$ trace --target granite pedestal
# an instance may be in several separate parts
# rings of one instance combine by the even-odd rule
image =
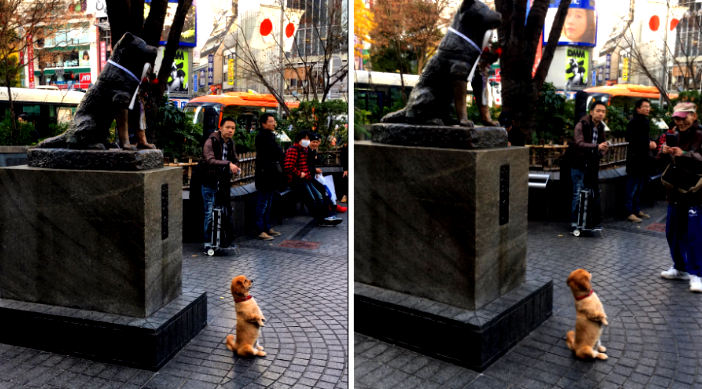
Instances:
[[[404,321],[425,313],[429,319],[436,312],[417,310],[399,310],[372,296],[380,296],[384,290],[452,307],[467,315],[475,314],[502,297],[524,285],[526,268],[528,182],[528,148],[508,147],[481,149],[458,149],[403,146],[366,142],[355,144],[355,253],[354,266],[356,282],[379,288],[377,292],[362,297],[356,292],[356,309],[361,311],[383,307],[387,315],[381,319],[376,315],[356,314],[356,328],[368,328],[359,321],[372,316],[374,321],[388,319],[399,327],[405,326]],[[507,349],[496,347],[487,352],[483,349],[453,349],[457,354],[448,355],[435,341],[417,348],[421,351],[481,370]],[[495,325],[510,325],[512,320],[522,321],[514,304],[498,304],[505,309],[495,314],[499,321],[486,321],[474,328],[476,334],[487,336]],[[510,345],[515,343],[551,314],[550,304],[540,304],[532,316],[539,319],[519,333],[510,334]],[[400,333],[389,326],[385,335],[376,327],[370,335],[406,344],[416,344],[419,332],[408,334],[406,339],[399,339]],[[435,325],[433,330],[451,332],[456,323],[430,319]],[[523,304],[533,307],[542,285],[523,296]]]
[[[64,170],[20,166],[0,168],[0,298],[62,306],[145,318],[181,294],[182,240],[182,170],[178,168],[165,168],[134,172]]]

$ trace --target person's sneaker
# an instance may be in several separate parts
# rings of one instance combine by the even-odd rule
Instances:
[[[273,240],[273,237],[272,237],[265,232],[261,232],[256,238],[258,239],[265,240]]]
[[[347,201],[347,197],[345,194],[341,200],[342,203],[346,203]]]
[[[347,207],[343,207],[337,204],[336,207],[336,212],[342,213],[346,212],[348,208]]]
[[[650,218],[650,215],[646,214],[642,211],[641,211],[635,216],[637,216],[642,219],[646,219]]]
[[[693,292],[702,292],[702,281],[699,276],[692,275],[690,279],[690,290]]]
[[[269,230],[267,234],[269,234],[267,235],[274,237],[279,236],[282,234],[280,233],[276,231],[275,232],[272,228],[270,229]]]
[[[675,279],[686,280],[690,279],[690,274],[686,272],[682,272],[678,270],[673,267],[670,268],[670,269],[661,273],[661,277],[668,279]]]
[[[639,223],[642,222],[642,219],[638,218],[636,215],[632,214],[631,215],[627,217],[627,220],[635,223]]]

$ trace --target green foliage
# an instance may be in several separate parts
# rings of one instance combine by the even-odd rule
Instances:
[[[607,111],[605,120],[610,130],[610,135],[609,133],[608,138],[618,138],[626,136],[626,127],[629,121],[623,109],[614,106],[610,106]]]
[[[365,137],[370,138],[371,134],[363,127],[360,125],[367,125],[372,123],[371,118],[372,112],[356,108],[354,110],[354,128],[357,139]]]
[[[324,102],[320,102],[316,100],[301,102],[298,108],[292,109],[289,117],[285,120],[281,121],[279,127],[293,140],[297,133],[301,131],[309,131],[317,133],[321,135],[322,139],[320,150],[326,150],[331,148],[328,137],[333,136],[337,138],[337,147],[344,143],[347,139],[347,130],[345,125],[347,122],[348,104],[341,100],[328,100]],[[292,126],[290,131],[286,130]]]
[[[16,122],[16,130],[13,129],[11,115],[6,114],[0,123],[0,145],[5,146],[31,145],[34,139],[32,139],[36,132],[32,123],[24,123]]]
[[[255,151],[255,139],[258,132],[250,132],[243,128],[237,127],[233,139],[234,137],[235,146],[237,154],[241,154]]]
[[[561,144],[564,140],[572,138],[573,128],[574,102],[567,102],[565,97],[556,93],[556,87],[551,83],[544,83],[542,87],[537,105],[535,120],[535,130],[532,134],[532,144],[539,144],[541,139],[546,143],[552,142]]]
[[[403,50],[401,56],[402,62],[399,61],[397,51],[393,48],[381,46],[374,47],[370,53],[370,62],[372,71],[398,73],[401,66],[404,74],[416,74],[416,64],[416,54],[411,49]]]
[[[20,83],[18,76],[21,72],[23,65],[20,65],[17,57],[11,56],[0,62],[0,86],[7,87],[7,81],[9,78],[10,86],[13,87],[18,87]]]
[[[158,113],[158,118],[155,125],[156,143],[166,157],[175,158],[193,157],[198,158],[202,155],[202,149],[199,141],[203,132],[201,124],[194,124],[192,115],[187,115],[164,97]]]
[[[70,124],[70,122],[60,122],[58,123],[52,123],[48,125],[48,127],[50,131],[50,133],[49,137],[52,137],[60,135],[64,133],[68,128]]]
[[[656,103],[651,103],[651,109],[649,115],[650,135],[652,138],[656,138],[660,136],[666,130],[659,128],[658,123],[664,123],[669,126],[672,122],[672,118],[668,112],[668,111],[662,108]]]
[[[223,109],[222,114],[223,112],[222,117],[231,117],[235,119],[237,119],[243,112],[244,111],[242,106],[236,106],[232,105],[230,106],[225,106]]]
[[[378,106],[373,106],[370,119],[370,123],[378,123],[382,117],[390,113],[400,110],[405,107],[405,105],[402,100],[403,99],[399,99],[394,101],[390,108],[386,107],[382,107],[382,109]]]

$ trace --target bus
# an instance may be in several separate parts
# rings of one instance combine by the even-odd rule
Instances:
[[[278,109],[279,104],[273,95],[242,92],[227,92],[220,95],[208,95],[195,98],[189,101],[183,109],[185,113],[192,113],[194,123],[201,123],[203,126],[203,137],[206,139],[210,134],[218,129],[220,121],[227,111],[237,112],[237,128],[248,130],[254,130],[258,128],[258,118],[265,112],[276,114]],[[295,108],[299,106],[299,102],[287,102],[286,105],[290,108]]]
[[[39,137],[42,138],[52,135],[48,125],[60,122],[70,122],[85,94],[86,93],[76,91],[41,89],[15,88],[11,88],[10,92],[13,102],[15,116],[23,113],[28,115],[28,121],[33,123]],[[0,90],[0,113],[3,117],[9,114],[10,106],[7,87],[2,87]]]
[[[402,100],[402,85],[399,73],[391,73],[357,70],[354,73],[354,103],[356,108],[371,112],[382,117],[383,108],[391,109],[394,103]],[[408,98],[412,90],[419,80],[420,75],[408,74],[404,74],[403,78],[405,86],[405,96]],[[472,96],[472,88],[469,81],[467,90],[469,97]]]
[[[622,109],[627,116],[633,114],[635,102],[642,98],[646,98],[652,101],[659,99],[660,94],[657,88],[652,86],[648,86],[627,84],[616,84],[611,86],[603,86],[588,88],[583,91],[588,92],[587,107],[590,107],[591,102],[596,101],[601,101],[610,106],[614,106]],[[677,94],[669,94],[668,96],[672,99],[677,97]]]

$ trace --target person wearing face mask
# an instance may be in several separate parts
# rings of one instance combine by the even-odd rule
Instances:
[[[308,148],[310,144],[310,139],[307,131],[302,131],[296,135],[294,145],[286,151],[284,161],[284,169],[289,186],[298,193],[300,197],[311,213],[320,225],[335,225],[340,223],[342,219],[337,218],[331,210],[324,203],[324,199],[321,193],[312,185],[313,177],[308,165]]]
[[[673,265],[670,269],[661,273],[662,278],[690,280],[690,291],[702,293],[702,191],[682,193],[676,188],[667,188],[667,200],[669,204],[667,212],[666,235],[670,249]],[[674,162],[676,166],[684,167],[693,173],[702,174],[702,132],[694,103],[684,102],[677,104],[674,108],[673,118],[675,123],[674,134],[667,134],[666,143],[656,157],[661,167],[665,168]]]

